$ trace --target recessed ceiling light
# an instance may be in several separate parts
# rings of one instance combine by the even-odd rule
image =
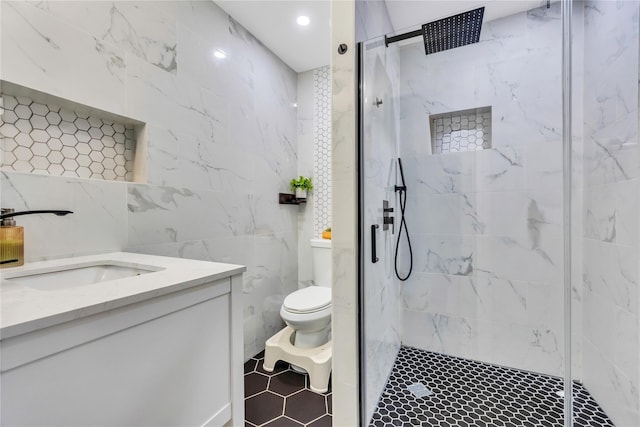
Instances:
[[[213,54],[216,58],[222,59],[226,58],[227,54],[222,50],[220,49],[216,49]]]
[[[302,15],[297,18],[297,21],[298,25],[303,26],[308,26],[310,22],[310,18],[306,16]]]

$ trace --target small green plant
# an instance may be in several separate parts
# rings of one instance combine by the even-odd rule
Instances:
[[[296,189],[309,190],[309,191],[313,189],[311,178],[303,177],[305,176],[301,176],[298,178],[293,178],[290,182],[290,188],[293,193]]]
[[[324,230],[326,232],[331,232],[331,227],[329,227]]]

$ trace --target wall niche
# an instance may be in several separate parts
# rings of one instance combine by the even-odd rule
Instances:
[[[491,106],[470,109],[430,115],[431,141],[432,154],[441,154],[454,152],[477,151],[491,148]]]
[[[104,111],[8,82],[0,81],[0,151],[1,157],[0,166],[2,170],[46,175],[118,181],[146,182],[145,127],[143,122]]]

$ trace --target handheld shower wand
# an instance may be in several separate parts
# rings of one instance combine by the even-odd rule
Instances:
[[[406,281],[410,276],[412,272],[413,262],[411,242],[405,218],[405,212],[407,196],[407,190],[401,159],[398,157],[398,165],[402,184],[401,186],[395,185],[395,193],[399,193],[399,197],[401,217],[398,236],[396,244],[394,264],[395,269],[395,273],[399,280]],[[400,275],[398,267],[398,258],[400,242],[402,235],[404,229],[405,234],[409,251],[409,270],[405,277]]]

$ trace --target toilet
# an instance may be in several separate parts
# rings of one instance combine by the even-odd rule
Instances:
[[[331,301],[331,240],[323,239],[312,239],[311,243],[313,255],[314,279],[315,285],[300,289],[290,294],[285,298],[280,311],[281,316],[287,326],[266,341],[264,367],[265,371],[272,372],[276,362],[280,360],[290,363],[293,369],[299,372],[309,374],[310,382],[310,388],[314,391],[322,393],[328,391],[328,382],[331,370],[331,355],[332,344],[330,339],[332,306]]]
[[[301,348],[310,348],[317,347],[327,342],[329,338],[331,319],[331,240],[323,239],[311,239],[313,257],[314,277],[315,286],[311,286],[297,290],[286,297],[281,307],[280,314],[285,323],[296,331],[294,339],[294,345]]]

